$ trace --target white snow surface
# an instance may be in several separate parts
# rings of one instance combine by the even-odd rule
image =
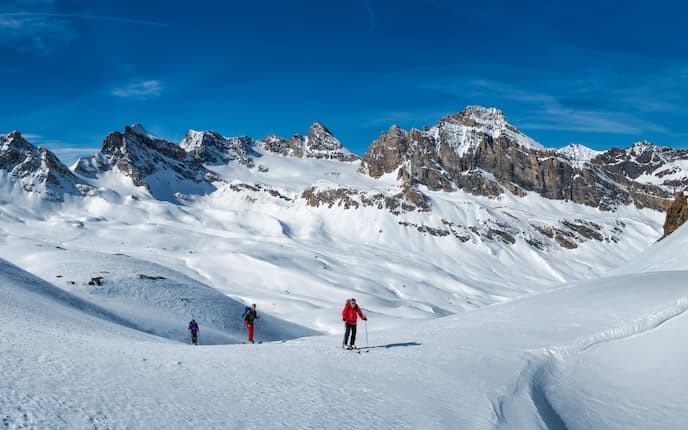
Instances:
[[[346,426],[382,429],[678,429],[688,420],[682,397],[687,382],[688,347],[675,339],[688,329],[688,262],[684,250],[688,232],[685,226],[658,243],[664,214],[627,207],[613,213],[530,194],[523,198],[507,194],[498,199],[423,190],[431,198],[432,213],[406,212],[396,215],[378,208],[309,207],[298,195],[308,186],[326,189],[345,186],[371,193],[392,193],[400,186],[391,175],[379,181],[358,173],[360,162],[292,158],[260,152],[252,169],[233,163],[212,169],[228,183],[210,195],[190,197],[178,204],[157,200],[111,171],[91,181],[98,187],[89,197],[28,204],[18,196],[3,193],[0,203],[0,366],[4,376],[0,391],[0,416],[3,428],[271,428],[326,429]],[[521,233],[532,223],[545,226],[576,218],[595,223],[609,240],[585,240],[574,250],[532,247]],[[469,225],[513,231],[517,242],[508,244],[472,236],[468,242],[423,233],[400,222],[441,228],[449,221],[464,233]],[[341,350],[343,301],[356,296],[369,321],[359,321],[357,341],[362,353]],[[261,319],[256,322],[257,345],[241,344],[247,333],[240,320],[244,305],[256,302]],[[200,323],[200,346],[190,346],[186,326],[192,317]],[[96,276],[103,276],[103,285],[87,285]],[[231,186],[260,184],[258,191]]]

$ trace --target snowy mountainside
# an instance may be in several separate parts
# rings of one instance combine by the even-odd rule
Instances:
[[[176,201],[180,195],[209,193],[216,189],[214,183],[218,180],[198,161],[188,154],[178,145],[156,137],[145,131],[142,126],[138,125],[126,126],[124,132],[112,132],[105,138],[101,151],[91,157],[78,160],[74,169],[75,173],[84,177],[94,179],[112,169],[130,179],[135,186],[146,188],[156,199]]]
[[[260,159],[269,173],[234,165],[215,170],[218,175],[237,178],[212,193],[181,205],[149,198],[100,192],[85,201],[67,201],[60,210],[31,215],[11,205],[1,206],[3,243],[0,256],[38,273],[42,258],[31,263],[15,250],[20,248],[30,255],[45,247],[57,249],[59,259],[78,265],[85,252],[122,254],[173,269],[242,303],[254,302],[271,315],[323,332],[337,332],[339,324],[330,318],[347,298],[354,296],[373,309],[381,326],[394,326],[399,318],[433,319],[533,293],[568,281],[597,278],[640,252],[660,235],[662,213],[629,207],[614,213],[566,202],[554,201],[535,196],[503,196],[500,200],[474,196],[459,191],[449,194],[425,190],[434,208],[431,212],[405,211],[398,214],[371,206],[352,208],[337,205],[313,207],[299,197],[299,191],[316,177],[318,186],[344,181],[379,193],[397,187],[392,180],[385,183],[357,173],[355,164],[313,159],[292,160],[266,152]],[[63,272],[41,274],[50,280]],[[303,167],[293,171],[294,161]],[[308,171],[307,178],[294,173]]]
[[[543,146],[524,134],[507,122],[503,112],[495,108],[486,108],[479,106],[468,106],[463,111],[441,119],[439,123],[428,130],[429,134],[437,139],[446,141],[459,155],[463,155],[475,149],[480,143],[481,135],[488,135],[496,140],[502,137],[516,142],[516,144],[525,148],[543,150]]]
[[[688,149],[677,149],[659,146],[647,141],[641,141],[633,144],[628,148],[612,148],[595,157],[591,162],[604,168],[611,178],[618,179],[621,183],[625,179],[635,181],[642,184],[658,186],[671,193],[671,197],[679,189],[687,185],[686,174],[688,167]]]
[[[242,341],[241,316],[245,305],[229,298],[218,291],[169,268],[120,253],[109,254],[92,251],[70,250],[45,244],[15,240],[12,247],[15,253],[24,247],[29,249],[20,253],[22,257],[14,260],[55,285],[86,303],[91,303],[122,321],[128,321],[135,329],[184,343],[188,337],[184,321],[194,318],[203,322],[203,344],[237,343]],[[314,335],[318,332],[272,317],[268,311],[264,316],[265,329],[260,332],[263,340],[279,340]],[[90,285],[88,281],[99,276],[103,285]]]
[[[602,151],[597,151],[580,144],[570,144],[557,150],[557,153],[562,155],[576,165],[576,167],[582,167],[591,162],[592,159],[604,152]]]
[[[202,163],[213,165],[227,164],[235,160],[239,163],[248,167],[253,167],[254,162],[252,157],[253,153],[252,147],[254,143],[253,139],[247,136],[231,137],[227,138],[214,131],[201,131],[189,130],[180,144],[181,148]]]
[[[316,122],[310,126],[307,136],[297,134],[287,139],[274,135],[267,136],[256,143],[266,151],[285,156],[300,158],[331,159],[335,159],[341,161],[355,161],[360,158],[342,145],[342,144],[322,123]]]
[[[648,207],[658,210],[666,210],[676,186],[688,184],[688,175],[685,164],[688,159],[688,151],[657,147],[649,143],[637,144],[626,150],[614,148],[599,154],[580,145],[557,150],[547,149],[528,138],[507,122],[501,111],[479,107],[467,107],[464,111],[442,119],[435,127],[406,131],[394,126],[371,144],[364,158],[363,170],[375,178],[391,173],[411,187],[423,185],[433,190],[449,191],[462,189],[472,194],[493,197],[508,193],[522,196],[531,193],[536,193],[550,199],[568,200],[610,211],[631,204],[639,208]]]
[[[138,125],[108,135],[99,153],[74,165],[76,176],[94,189],[90,195],[34,212],[11,199],[0,205],[1,225],[9,245],[18,238],[64,248],[64,256],[78,263],[82,252],[124,253],[138,259],[171,268],[240,302],[268,304],[275,316],[323,332],[335,332],[339,326],[326,319],[352,293],[376,305],[382,324],[392,326],[396,318],[435,318],[533,293],[566,282],[596,278],[638,254],[661,235],[662,212],[632,205],[619,205],[612,211],[534,193],[502,192],[484,197],[461,188],[448,192],[398,178],[399,169],[375,178],[364,171],[364,161],[346,158],[349,152],[318,122],[296,146],[270,146],[266,139],[228,138],[214,132],[189,132],[181,146],[154,137]],[[508,140],[517,135],[498,110],[471,108],[451,119],[475,128],[474,136],[488,135],[520,148],[521,144]],[[23,264],[9,248],[0,254],[14,263]],[[523,150],[539,151],[540,145],[528,144]],[[484,170],[480,174],[497,182],[495,175]]]
[[[685,223],[660,241],[652,244],[645,250],[620,266],[613,272],[622,274],[679,270],[688,270],[688,256],[682,249],[688,241],[688,224]]]
[[[401,169],[418,167],[401,152],[397,169],[372,177],[362,161],[332,155],[343,151],[330,140],[305,157],[308,136],[267,147],[265,141],[245,144],[219,135],[193,135],[182,148],[133,126],[110,136],[101,152],[76,164],[76,178],[92,190],[43,206],[27,206],[19,194],[6,194],[0,203],[0,362],[5,382],[0,389],[0,417],[5,428],[337,428],[343,424],[365,428],[567,429],[680,429],[688,419],[684,402],[688,348],[675,340],[688,330],[688,262],[683,249],[688,231],[684,225],[659,242],[664,213],[621,200],[611,210],[516,188],[482,165],[476,171],[502,191],[485,196],[462,187],[449,191],[405,179]],[[672,162],[681,169],[682,153],[643,144],[616,155],[605,176],[614,184],[655,175]],[[362,352],[342,351],[342,305],[355,296],[369,320],[359,323],[357,343]],[[576,155],[547,151],[543,164],[576,158],[583,176],[606,171],[599,158],[578,147]],[[546,154],[535,146],[515,146],[506,132],[493,135],[484,124],[479,150],[489,150],[495,139],[519,157]],[[240,317],[242,306],[255,302],[262,317],[255,326],[259,345],[238,344],[247,334]],[[200,346],[189,346],[186,324],[195,317],[201,326]],[[178,194],[177,184],[187,184],[194,193]],[[411,134],[398,129],[398,147]],[[95,276],[102,276],[102,285],[87,285]],[[254,163],[242,162],[241,149]]]
[[[14,131],[6,135],[0,135],[0,173],[4,191],[12,193],[13,188],[18,187],[22,191],[49,201],[63,201],[65,194],[78,195],[89,193],[89,186],[82,184],[79,180],[57,157],[53,152],[41,147],[35,147],[23,138],[19,132]]]

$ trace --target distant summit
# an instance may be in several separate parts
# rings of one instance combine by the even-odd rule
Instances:
[[[114,170],[130,178],[135,186],[144,187],[155,197],[162,200],[175,200],[179,194],[206,194],[216,189],[213,183],[215,178],[202,164],[178,145],[151,135],[139,124],[125,127],[124,132],[112,132],[105,138],[100,152],[91,157],[78,160],[74,171],[86,177],[95,178],[99,173]]]
[[[255,154],[252,148],[255,142],[252,138],[247,136],[231,137],[225,137],[214,131],[199,131],[189,130],[179,146],[201,163],[214,165],[221,164],[226,164],[235,161],[248,167],[252,167],[254,163],[253,157]]]
[[[88,193],[90,187],[79,183],[78,179],[58,158],[53,152],[41,147],[36,147],[23,138],[19,132],[14,131],[6,135],[0,135],[0,171],[5,179],[12,185],[18,187],[25,192],[48,201],[63,201],[66,194],[79,195]]]
[[[434,127],[406,131],[394,126],[372,143],[364,158],[363,171],[376,178],[392,173],[410,187],[422,185],[432,190],[450,191],[460,189],[472,194],[495,197],[507,191],[519,196],[534,192],[550,199],[567,200],[607,210],[630,204],[664,211],[669,204],[673,188],[682,184],[688,184],[688,174],[680,166],[680,160],[688,160],[688,151],[657,147],[648,142],[640,142],[625,150],[614,148],[605,152],[594,151],[581,145],[574,145],[557,150],[547,149],[508,123],[499,109],[470,106],[460,112],[443,118]]]
[[[236,178],[222,177],[215,171],[246,176],[239,170],[221,168],[229,165],[258,170],[269,177],[268,168],[258,163],[260,158],[268,155],[285,157],[280,169],[295,169],[294,176],[309,177],[308,165],[295,159],[353,163],[363,176],[349,178],[349,184],[326,181],[299,191],[309,206],[338,205],[354,208],[361,205],[388,209],[394,213],[405,211],[432,211],[432,203],[427,190],[449,192],[461,190],[474,195],[499,199],[505,192],[521,197],[534,193],[548,199],[563,200],[611,211],[627,205],[664,211],[668,208],[677,189],[688,187],[688,151],[657,146],[647,141],[636,142],[626,149],[612,148],[606,151],[595,151],[577,143],[557,150],[546,148],[509,123],[501,110],[492,107],[467,106],[464,110],[442,118],[433,126],[408,131],[394,125],[372,142],[363,159],[350,152],[323,123],[314,122],[305,134],[296,134],[288,138],[271,135],[258,140],[248,136],[227,137],[215,131],[188,131],[179,145],[151,134],[139,123],[107,135],[99,152],[77,162],[72,173],[48,150],[33,147],[16,132],[3,136],[1,166],[11,183],[20,183],[25,191],[38,192],[47,199],[61,201],[65,193],[79,195],[90,189],[107,187],[109,183],[102,180],[111,172],[129,179],[133,186],[143,188],[155,198],[174,202],[192,195],[208,195]],[[394,183],[397,188],[389,193],[368,193],[352,187],[363,177],[383,183]],[[260,189],[259,184],[232,184],[234,188]],[[272,194],[289,198],[273,189]]]
[[[299,158],[304,158],[327,159],[343,161],[354,161],[360,158],[343,146],[341,142],[320,122],[315,122],[310,127],[307,136],[299,134],[295,134],[288,140],[278,136],[274,135],[267,136],[259,142],[267,151],[285,156],[289,156]]]

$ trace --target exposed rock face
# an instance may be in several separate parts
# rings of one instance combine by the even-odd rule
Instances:
[[[23,138],[19,132],[15,131],[6,135],[0,135],[0,174],[6,177],[9,181],[18,185],[26,192],[33,193],[48,201],[63,201],[65,194],[79,195],[88,193],[90,187],[80,183],[77,177],[59,160],[55,154],[44,148],[34,146]]]
[[[381,193],[369,193],[365,191],[352,188],[339,188],[319,189],[315,187],[310,187],[303,191],[301,197],[306,200],[307,204],[313,207],[325,206],[330,208],[334,206],[342,207],[346,209],[357,209],[360,207],[373,207],[379,209],[385,209],[394,214],[399,214],[403,211],[408,212],[416,211],[425,212],[430,210],[430,206],[423,194],[414,189],[402,189],[402,191],[393,195]]]
[[[155,197],[162,200],[175,200],[177,193],[186,194],[206,194],[217,189],[213,183],[219,180],[197,160],[178,145],[151,135],[139,125],[125,127],[124,133],[118,132],[111,133],[105,138],[101,151],[90,158],[80,159],[77,163],[75,172],[93,178],[97,173],[115,168],[120,172],[131,179],[134,185],[145,188]]]
[[[300,158],[333,159],[341,161],[354,161],[360,158],[352,153],[341,144],[323,124],[317,122],[310,126],[307,136],[297,134],[293,136],[288,140],[275,135],[268,136],[259,142],[267,151],[285,156]]]
[[[284,156],[288,156],[300,158],[303,157],[303,153],[302,149],[304,138],[300,135],[295,135],[289,141],[277,135],[269,135],[260,141],[266,151]]]
[[[672,233],[688,220],[688,187],[685,190],[679,193],[669,208],[668,208],[664,226],[664,234],[662,238],[666,237]]]
[[[673,163],[688,158],[688,151],[659,148],[645,142],[635,145],[629,150],[612,149],[602,154],[578,145],[557,151],[546,149],[508,124],[500,110],[469,106],[463,112],[443,118],[436,126],[422,131],[415,129],[407,132],[395,126],[372,143],[365,156],[363,170],[373,177],[395,172],[399,178],[411,186],[422,184],[433,190],[446,190],[462,189],[473,194],[494,197],[507,190],[520,196],[532,191],[550,199],[568,200],[606,210],[612,210],[620,205],[633,204],[637,206],[663,210],[669,205],[670,187],[679,184],[688,184],[688,175]],[[641,181],[641,175],[651,175],[664,180]]]
[[[204,164],[216,165],[221,164],[227,164],[231,162],[236,161],[248,167],[254,167],[254,162],[253,157],[255,153],[252,148],[254,144],[254,140],[248,136],[230,137],[225,137],[214,131],[199,131],[189,130],[179,146],[197,160]]]

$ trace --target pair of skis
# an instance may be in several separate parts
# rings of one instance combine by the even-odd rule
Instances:
[[[368,348],[364,348],[348,347],[342,347],[343,350],[356,352],[356,353],[360,354],[362,351],[367,353],[369,350]]]

